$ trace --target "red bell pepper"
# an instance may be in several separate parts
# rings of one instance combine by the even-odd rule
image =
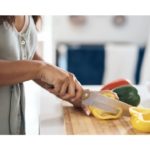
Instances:
[[[130,85],[131,84],[129,80],[123,79],[117,79],[119,80],[115,80],[105,85],[101,88],[101,91],[106,90],[111,90],[115,88],[127,85]]]

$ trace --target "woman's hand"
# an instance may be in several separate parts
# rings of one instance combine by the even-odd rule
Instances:
[[[81,98],[83,94],[83,89],[79,82],[75,77],[74,75],[70,73],[63,70],[62,69],[55,66],[53,66],[49,64],[44,64],[44,62],[37,76],[38,78],[46,83],[54,86],[53,88],[49,88],[48,91],[54,94],[60,98],[67,101],[74,103],[79,106],[81,102],[80,102],[82,98]]]

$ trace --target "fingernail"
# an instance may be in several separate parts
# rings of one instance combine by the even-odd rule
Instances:
[[[89,116],[90,115],[90,111],[86,111],[86,115]]]

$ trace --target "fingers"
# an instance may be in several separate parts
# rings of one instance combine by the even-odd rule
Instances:
[[[85,114],[88,116],[92,113],[91,112],[89,108],[87,106],[81,105],[81,107]]]
[[[54,88],[50,89],[49,90],[49,91],[57,96],[61,95],[60,94],[61,88],[62,90],[63,82],[59,82],[54,84],[55,85]]]
[[[83,98],[81,98],[83,94],[83,89],[81,85],[78,81],[73,74],[69,73],[69,78],[68,78],[62,82],[58,82],[54,84],[54,88],[53,89],[49,89],[49,93],[50,92],[54,94],[60,98],[64,100],[70,101],[71,103],[74,102],[78,105],[81,105],[81,99]]]
[[[71,100],[74,101],[81,101],[82,99],[83,91],[84,91],[80,83],[78,83],[80,82],[76,80],[76,84],[75,82],[76,88],[75,86],[76,90],[76,94],[75,97]]]
[[[70,75],[69,83],[68,88],[68,89],[67,93],[63,96],[62,95],[62,99],[63,99],[67,100],[72,101],[72,98],[74,98],[76,94],[76,87],[73,75]]]
[[[65,82],[64,83],[61,88],[60,91],[59,96],[62,97],[67,93],[68,89],[69,82],[67,81]]]
[[[76,107],[80,107],[86,115],[90,115],[90,109],[86,106],[82,105],[82,96],[84,91],[80,83],[75,77],[73,74],[69,74],[69,78],[63,80],[63,82],[58,82],[54,83],[54,88],[52,89],[48,89],[48,91],[54,94],[60,98],[64,100],[66,100],[70,102]]]

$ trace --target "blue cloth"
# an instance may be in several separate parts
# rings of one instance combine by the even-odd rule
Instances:
[[[138,53],[137,63],[135,73],[135,84],[139,84],[140,82],[141,69],[142,65],[145,52],[145,47],[140,47]]]
[[[74,73],[78,80],[84,85],[98,85],[102,84],[104,74],[105,62],[104,63],[105,55],[104,46],[102,45],[80,45],[80,46],[73,47],[75,46],[68,46],[68,55],[67,59],[68,63],[67,62],[68,68],[67,68],[70,72]]]

